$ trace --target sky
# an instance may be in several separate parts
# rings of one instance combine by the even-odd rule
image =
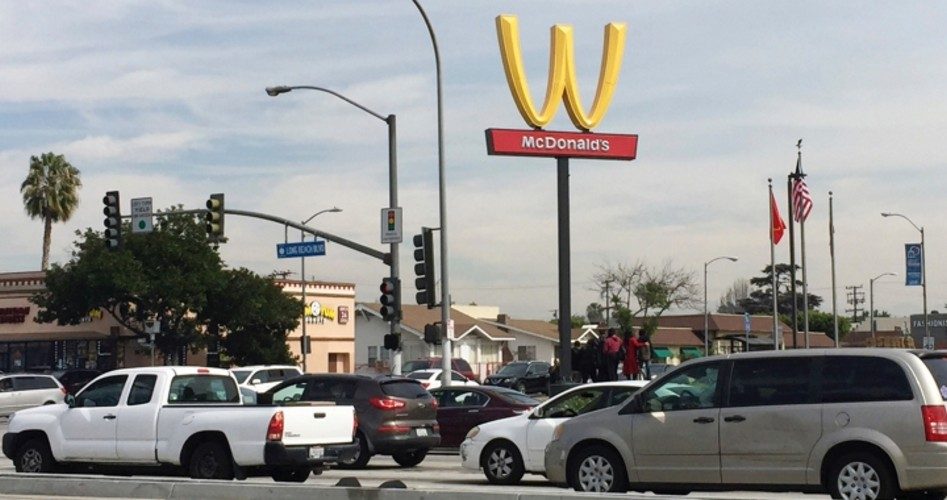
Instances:
[[[610,22],[627,23],[625,58],[611,107],[596,131],[640,135],[636,161],[571,161],[572,312],[601,299],[592,277],[603,267],[640,262],[686,268],[702,286],[704,263],[724,254],[740,260],[713,262],[706,277],[711,310],[734,280],[757,276],[769,262],[767,178],[771,178],[786,219],[786,177],[796,165],[796,140],[803,138],[802,161],[815,205],[804,229],[809,291],[825,298],[822,310],[831,311],[832,284],[829,245],[829,191],[833,192],[838,310],[848,309],[845,287],[863,285],[867,307],[869,279],[885,272],[898,273],[875,282],[875,307],[899,315],[921,313],[921,288],[904,286],[904,243],[919,242],[919,232],[903,219],[880,217],[881,212],[902,213],[926,230],[929,309],[947,309],[946,220],[947,105],[943,82],[947,80],[947,5],[935,2],[577,1],[423,1],[434,28],[442,62],[445,171],[450,290],[454,303],[492,305],[518,319],[549,319],[558,307],[556,177],[555,159],[487,156],[485,128],[526,128],[506,87],[493,20],[499,14],[518,15],[525,68],[535,101],[545,93],[550,27],[556,23],[574,26],[577,76],[585,103],[591,102],[600,64],[603,27]],[[81,170],[80,206],[72,219],[53,227],[51,261],[67,263],[77,229],[102,228],[101,199],[107,190],[120,189],[124,212],[131,198],[152,196],[156,207],[201,208],[210,193],[225,192],[227,208],[258,211],[297,221],[336,205],[342,212],[320,214],[310,226],[381,250],[379,210],[388,205],[388,152],[386,124],[329,94],[305,90],[270,98],[263,88],[274,85],[313,85],[331,89],[382,115],[397,115],[398,202],[405,212],[401,265],[406,303],[414,295],[410,238],[422,226],[439,227],[436,77],[432,44],[420,14],[410,0],[295,2],[291,3],[85,0],[0,4],[0,272],[37,270],[41,259],[42,223],[26,216],[19,190],[32,156],[53,150]],[[299,259],[276,259],[275,245],[284,241],[284,227],[270,222],[227,215],[227,243],[219,250],[228,265],[267,274],[277,269],[299,273]],[[378,301],[378,286],[388,269],[379,261],[329,242],[326,256],[306,259],[310,279],[355,283],[359,301]],[[562,107],[547,130],[575,130]],[[777,261],[788,262],[788,236],[776,249]]]

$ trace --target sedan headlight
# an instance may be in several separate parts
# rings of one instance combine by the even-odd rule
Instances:
[[[560,424],[555,427],[553,434],[552,440],[556,440],[560,439],[560,438],[564,432],[564,428],[563,424]]]
[[[475,426],[467,433],[465,439],[472,439],[479,434],[480,431],[479,426]]]

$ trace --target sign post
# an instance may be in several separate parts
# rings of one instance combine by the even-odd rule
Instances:
[[[135,198],[131,200],[131,227],[133,233],[149,233],[153,231],[153,204],[151,196],[146,198]]]

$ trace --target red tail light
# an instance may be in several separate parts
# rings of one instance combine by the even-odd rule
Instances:
[[[403,408],[406,406],[404,401],[389,398],[377,397],[369,399],[369,403],[374,407],[381,410],[393,410]]]
[[[358,417],[354,415],[353,416],[353,426],[352,433],[353,437],[357,435],[357,433],[359,425]]]
[[[934,442],[947,442],[947,408],[943,405],[925,405],[921,407],[924,424],[926,440]]]
[[[439,403],[437,399],[432,399],[431,405],[435,410],[439,407]]]
[[[284,428],[284,417],[282,411],[278,411],[273,414],[270,420],[267,431],[267,441],[281,441],[283,436]]]
[[[63,396],[64,396],[68,395],[68,391],[63,387],[60,387],[60,391],[62,392]]]
[[[426,389],[430,386],[430,383],[426,382],[421,382],[421,386]]]
[[[382,433],[407,433],[411,431],[411,427],[402,425],[394,424],[384,424],[377,427],[377,432]]]

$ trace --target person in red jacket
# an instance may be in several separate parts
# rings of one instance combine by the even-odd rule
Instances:
[[[607,336],[602,345],[603,357],[605,371],[604,376],[605,381],[614,381],[618,379],[618,364],[621,359],[620,350],[622,346],[622,340],[617,336],[614,328],[609,328],[607,332]]]
[[[623,341],[624,347],[624,355],[622,371],[623,375],[629,380],[634,380],[639,378],[640,374],[640,369],[638,361],[638,350],[642,343],[631,333],[627,333]]]

